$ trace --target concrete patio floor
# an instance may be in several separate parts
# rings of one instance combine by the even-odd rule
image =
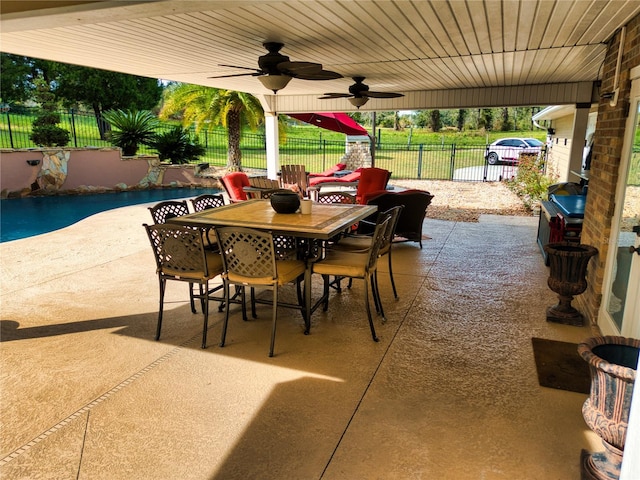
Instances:
[[[426,219],[424,249],[411,242],[394,247],[394,271],[401,298],[394,302],[384,260],[381,264],[380,281],[388,323],[376,322],[380,343],[371,340],[359,281],[350,289],[332,293],[329,312],[315,311],[310,335],[305,337],[299,312],[280,310],[274,358],[267,357],[270,326],[270,307],[259,307],[259,319],[243,322],[236,305],[224,349],[217,345],[223,316],[212,303],[208,349],[200,349],[202,315],[189,312],[185,285],[170,283],[161,340],[153,341],[159,299],[153,256],[141,223],[151,221],[146,206],[133,206],[98,214],[66,229],[36,237],[1,244],[1,430],[0,475],[1,479],[326,479],[579,479],[580,450],[601,451],[600,441],[585,425],[580,409],[587,395],[540,387],[537,378],[531,342],[533,336],[576,343],[594,334],[589,328],[546,323],[545,308],[557,300],[546,284],[548,272],[535,242],[536,218],[482,216],[480,223],[460,223]],[[314,281],[314,298],[321,292],[321,279]]]

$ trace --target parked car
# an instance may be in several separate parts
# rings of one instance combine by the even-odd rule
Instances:
[[[513,163],[518,162],[520,153],[532,153],[539,154],[544,143],[534,138],[504,138],[494,142],[487,147],[485,158],[488,163],[492,165],[504,162],[507,163]]]

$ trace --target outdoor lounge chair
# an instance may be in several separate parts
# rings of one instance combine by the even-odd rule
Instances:
[[[366,204],[378,206],[379,211],[385,211],[395,206],[400,205],[404,206],[399,218],[394,241],[413,241],[418,242],[422,249],[422,228],[427,208],[433,199],[433,195],[426,191],[418,190],[408,190],[397,192],[384,191],[372,192],[365,198]],[[375,221],[375,217],[371,217],[360,222],[358,230],[359,233],[367,233],[373,231],[373,221]]]
[[[318,187],[325,184],[334,184],[340,186],[356,186],[360,178],[363,169],[359,168],[351,173],[345,175],[341,177],[331,176],[319,177],[315,177],[309,178],[309,187]]]
[[[343,163],[339,163],[335,165],[324,171],[320,173],[311,173],[308,175],[310,178],[317,177],[332,177],[336,174],[334,173],[345,170],[346,166],[347,165]]]

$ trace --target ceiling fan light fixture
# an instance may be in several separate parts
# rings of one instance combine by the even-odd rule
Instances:
[[[359,108],[364,105],[369,101],[368,97],[352,97],[347,100],[354,106],[358,108]]]
[[[266,89],[272,90],[276,94],[278,90],[280,90],[287,86],[292,77],[287,75],[265,75],[257,77]]]

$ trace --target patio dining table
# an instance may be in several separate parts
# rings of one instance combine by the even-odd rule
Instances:
[[[376,212],[377,207],[368,205],[326,204],[313,203],[310,214],[295,213],[291,214],[282,214],[274,212],[269,200],[253,199],[178,217],[172,218],[168,222],[189,226],[204,228],[227,226],[252,228],[271,232],[276,235],[284,235],[309,240],[308,253],[305,258],[307,265],[304,282],[305,335],[310,332],[310,316],[320,302],[312,307],[311,300],[311,271],[310,264],[318,259],[311,253],[319,243],[330,239],[361,220]]]

